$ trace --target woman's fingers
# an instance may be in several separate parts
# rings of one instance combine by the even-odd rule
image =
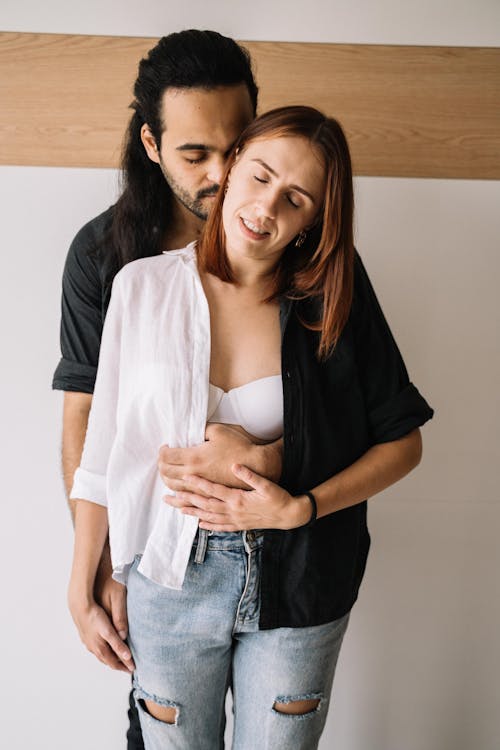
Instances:
[[[133,671],[135,667],[133,662],[131,653],[128,647],[118,635],[108,618],[104,615],[99,624],[98,633],[104,642],[108,644],[110,648],[127,669],[129,671]]]
[[[230,488],[224,485],[215,483],[195,475],[187,475],[184,479],[189,488],[201,493],[206,496],[214,497],[226,502],[242,497],[242,491],[238,489]],[[277,485],[246,467],[237,463],[232,466],[232,473],[245,483],[263,495],[268,494],[278,487]]]
[[[235,464],[232,468],[234,474],[253,489],[247,490],[239,490],[215,483],[195,475],[185,476],[190,491],[177,491],[175,498],[168,496],[165,501],[180,510],[183,514],[198,517],[201,528],[218,531],[246,530],[256,528],[282,528],[284,509],[291,497],[283,488],[249,469],[243,465]]]
[[[176,493],[181,491],[188,492],[191,486],[184,480],[183,475],[179,479],[171,478],[169,475],[168,479],[164,477],[164,482],[167,487]]]
[[[175,497],[171,496],[165,496],[164,500],[169,504],[183,511],[193,510],[192,515],[197,515],[196,511],[201,510],[216,513],[225,514],[228,509],[225,503],[213,497],[207,497],[189,492],[177,492]]]
[[[116,655],[105,641],[101,641],[92,648],[88,648],[102,663],[114,670],[129,673],[131,672]]]
[[[184,477],[185,482],[189,489],[197,492],[211,499],[215,498],[225,502],[228,502],[235,498],[240,496],[241,491],[237,489],[227,487],[224,485],[212,482],[196,475],[189,475]]]
[[[239,464],[233,464],[232,469],[235,476],[236,476],[262,495],[269,494],[277,485],[243,465]]]
[[[111,668],[123,671],[132,672],[135,668],[131,652],[127,645],[119,636],[105,611],[99,605],[95,604],[83,612],[73,614],[76,623],[82,640],[86,647],[101,661]]]

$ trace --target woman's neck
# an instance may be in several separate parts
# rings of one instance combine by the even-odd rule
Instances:
[[[272,258],[256,258],[236,256],[231,254],[230,250],[226,250],[232,274],[239,288],[248,290],[251,293],[260,294],[264,293],[266,297],[270,293],[274,271],[276,266],[276,261]]]

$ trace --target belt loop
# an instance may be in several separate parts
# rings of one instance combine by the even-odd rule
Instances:
[[[200,564],[204,563],[208,540],[209,533],[206,529],[202,529],[198,528],[198,539],[194,561],[195,563]]]

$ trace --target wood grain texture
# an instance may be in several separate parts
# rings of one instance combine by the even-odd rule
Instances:
[[[311,104],[340,120],[348,136],[356,175],[498,179],[500,175],[500,48],[320,44],[304,43],[242,42],[251,51],[260,92],[260,112],[282,104]],[[16,33],[0,33],[0,164],[63,166],[114,167],[118,164],[139,59],[157,42],[152,38]]]

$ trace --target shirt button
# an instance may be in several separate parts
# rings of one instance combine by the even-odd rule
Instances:
[[[292,432],[289,436],[289,440],[290,444],[293,444],[294,440],[294,436]]]
[[[291,372],[288,370],[286,370],[285,374],[287,378],[290,378],[291,376]]]

